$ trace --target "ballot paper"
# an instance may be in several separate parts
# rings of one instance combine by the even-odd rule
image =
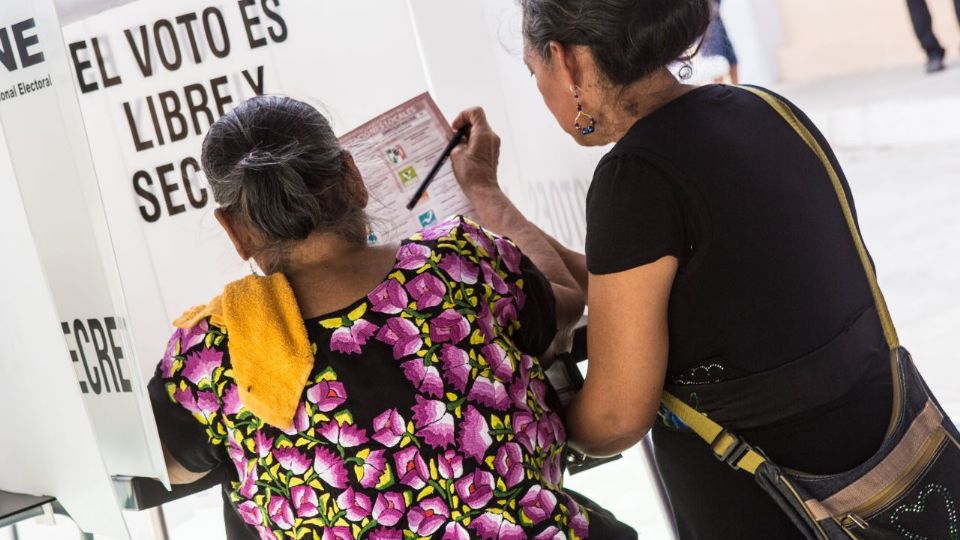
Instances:
[[[439,158],[454,133],[429,94],[424,93],[366,123],[341,137],[341,144],[352,154],[365,181],[370,197],[368,212],[370,219],[369,244],[377,244],[395,242],[455,215],[463,215],[476,219],[476,212],[455,179],[450,161],[446,162],[416,207],[411,211],[405,207]]]

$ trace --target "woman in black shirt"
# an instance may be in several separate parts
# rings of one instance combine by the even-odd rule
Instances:
[[[549,109],[580,145],[616,144],[598,165],[588,197],[586,257],[552,243],[588,294],[590,371],[584,388],[565,413],[572,444],[590,455],[611,455],[629,448],[653,428],[658,464],[683,538],[803,538],[749,476],[716,461],[709,447],[677,422],[656,422],[660,397],[665,387],[761,449],[783,466],[819,474],[841,473],[866,460],[879,447],[887,427],[892,401],[888,360],[878,316],[835,192],[821,162],[771,107],[748,90],[725,86],[692,87],[681,83],[666,68],[701,37],[710,19],[709,0],[523,0],[526,60]],[[508,234],[517,218],[496,183],[496,140],[478,109],[459,117],[453,125],[473,124],[470,140],[453,157],[457,174],[487,226]],[[824,139],[801,111],[793,110],[827,150],[836,170],[841,170]]]

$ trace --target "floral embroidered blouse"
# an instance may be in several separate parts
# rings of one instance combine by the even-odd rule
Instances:
[[[150,387],[161,437],[171,454],[186,468],[199,472],[226,466],[229,480],[224,489],[248,532],[230,533],[267,539],[533,538],[538,539],[587,538],[592,512],[561,489],[566,436],[554,396],[536,356],[546,351],[556,331],[554,302],[549,283],[509,240],[495,236],[463,218],[452,219],[402,242],[391,274],[368,295],[343,310],[305,321],[316,363],[301,397],[293,427],[286,432],[261,421],[240,402],[227,347],[229,334],[208,321],[174,334]]]

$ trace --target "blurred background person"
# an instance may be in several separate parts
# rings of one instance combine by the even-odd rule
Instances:
[[[926,66],[927,73],[935,73],[945,70],[944,60],[946,52],[934,33],[932,19],[926,0],[906,0],[914,30],[928,58]],[[960,20],[960,0],[954,0],[958,20]]]
[[[738,68],[739,60],[732,42],[727,32],[720,12],[721,0],[714,0],[713,5],[713,17],[704,38],[701,51],[701,55],[705,58],[719,57],[727,61],[728,67],[728,76],[732,84],[739,84],[739,75]],[[724,77],[716,77],[714,82],[719,83],[724,82]]]

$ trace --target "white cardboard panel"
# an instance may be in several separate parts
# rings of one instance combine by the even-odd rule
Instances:
[[[12,65],[0,67],[0,88],[7,90],[7,97],[0,102],[0,119],[6,132],[9,154],[38,255],[45,272],[61,322],[61,338],[65,338],[76,373],[110,472],[117,475],[134,475],[164,478],[166,473],[148,399],[124,326],[125,316],[116,269],[78,104],[53,0],[5,5],[0,24],[11,28],[11,37],[18,53]]]
[[[0,490],[56,497],[82,529],[119,539],[129,537],[106,467],[100,453],[60,329],[59,320],[29,228],[6,149],[4,133],[0,129],[0,243],[7,261],[0,272],[0,409],[6,412],[0,449]]]
[[[244,72],[267,93],[283,93],[311,102],[329,115],[338,133],[345,133],[362,122],[427,90],[407,7],[403,0],[356,0],[348,2],[325,0],[257,0],[247,7],[237,1],[140,0],[65,27],[66,44],[76,46],[78,62],[92,62],[82,73],[81,105],[119,266],[137,356],[145,379],[152,375],[171,331],[170,322],[191,306],[204,303],[221,291],[223,285],[249,271],[237,256],[212,216],[214,205],[202,174],[187,165],[189,187],[182,179],[181,167],[186,159],[199,160],[201,143],[211,118],[198,112],[199,135],[190,117],[189,135],[172,143],[158,103],[160,92],[173,91],[185,102],[188,85],[200,85],[211,101],[214,87],[225,100],[224,112],[255,93]],[[175,48],[166,20],[174,27],[182,57],[179,69],[164,69],[156,47],[149,53],[156,71],[146,78],[137,64],[142,24],[151,43],[158,25],[168,60],[173,60]],[[176,16],[197,13],[195,32],[200,62],[196,63],[186,26],[175,23]],[[218,59],[212,49],[225,50],[218,19],[222,18],[231,44],[229,53]],[[158,113],[163,146],[159,141],[150,112],[150,100]],[[243,17],[250,21],[253,40],[267,39],[265,45],[252,48]],[[151,148],[138,151],[131,131],[136,128],[141,144],[154,143]],[[213,48],[208,44],[202,21],[211,21]],[[160,187],[162,174],[168,186],[169,205]],[[123,104],[128,103],[136,127],[132,129]],[[146,197],[134,188],[134,176],[139,178],[141,191],[151,194]],[[124,31],[129,30],[138,48],[132,48]],[[98,48],[106,78],[99,72]],[[121,80],[107,88],[104,80]],[[201,90],[192,93],[198,104]]]
[[[483,105],[494,128],[501,136],[503,143],[500,174],[501,184],[517,205],[531,219],[568,246],[582,248],[585,232],[584,218],[586,189],[604,149],[581,147],[559,126],[544,104],[533,79],[522,61],[521,11],[513,1],[451,2],[444,0],[408,0],[421,45],[421,50],[433,93],[441,109],[451,116],[470,106]],[[569,106],[575,107],[572,93]]]

